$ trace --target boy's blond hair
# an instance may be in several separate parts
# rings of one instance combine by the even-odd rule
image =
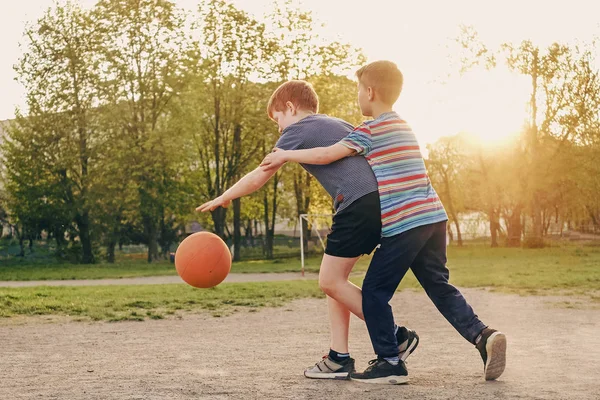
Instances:
[[[315,113],[318,113],[319,101],[318,96],[311,84],[302,80],[292,80],[282,84],[274,91],[269,100],[267,108],[268,117],[272,118],[273,112],[278,111],[284,111],[288,101],[295,105],[298,109]]]
[[[379,97],[384,104],[392,106],[397,100],[402,90],[403,82],[403,76],[396,64],[390,61],[376,61],[360,68],[356,73],[359,83],[366,87],[371,87]]]

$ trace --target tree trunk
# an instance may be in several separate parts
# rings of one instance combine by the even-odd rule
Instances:
[[[274,232],[270,229],[266,231],[265,244],[265,248],[266,252],[265,255],[266,259],[270,260],[274,258],[273,248],[274,246]]]
[[[107,247],[107,260],[110,264],[115,262],[115,248],[118,243],[119,247],[119,250],[122,251],[121,230],[121,215],[117,214],[114,218],[114,224],[112,227],[112,232],[109,232]]]
[[[147,239],[148,250],[147,255],[147,259],[148,263],[152,263],[153,261],[157,260],[159,256],[158,247],[158,229],[155,222],[150,215],[143,217],[144,225],[145,235]]]
[[[245,228],[245,236],[246,246],[254,247],[254,237],[253,233],[252,220],[248,218]]]
[[[65,232],[63,229],[59,228],[55,228],[53,234],[54,234],[57,247],[56,248],[56,253],[58,257],[62,257],[64,256],[64,252],[65,244],[66,244],[64,236]]]
[[[454,240],[454,237],[453,232],[451,226],[451,224],[447,224],[447,233],[449,240],[450,244],[452,244]]]
[[[214,225],[214,233],[220,237],[225,241],[225,232],[226,226],[225,228],[226,220],[226,208],[220,207],[211,212]]]
[[[531,248],[540,248],[544,247],[543,236],[543,230],[542,213],[540,208],[536,200],[534,199],[531,206],[532,218],[532,228],[529,233],[526,237],[526,247]]]
[[[263,209],[264,213],[263,216],[265,227],[265,238],[263,252],[266,259],[273,259],[273,238],[271,232],[269,228],[269,215],[270,217],[269,208],[269,204],[268,193],[265,191],[263,199]]]
[[[267,191],[264,192],[263,202],[264,210],[264,215],[263,215],[265,226],[265,243],[264,252],[266,259],[273,259],[274,255],[273,249],[274,243],[274,238],[275,222],[277,207],[277,187],[279,178],[279,174],[275,174],[273,178],[273,192],[272,207],[269,207],[269,200]]]
[[[549,229],[552,222],[552,215],[546,215],[549,213],[544,212],[543,223],[543,236],[546,237],[547,237],[549,233]]]
[[[600,224],[597,218],[596,217],[595,213],[592,211],[590,207],[587,207],[589,214],[594,226],[600,226]]]
[[[490,219],[489,223],[490,223],[491,245],[492,248],[498,247],[498,232],[499,228],[498,213],[494,210],[492,209],[489,213]]]
[[[154,233],[154,235],[150,237],[150,241],[148,245],[148,263],[152,263],[154,261],[158,260],[159,256],[158,247],[158,243],[156,237],[156,233]]]
[[[526,238],[526,247],[535,248],[543,247],[542,228],[542,218],[538,191],[536,181],[538,175],[534,172],[540,167],[539,156],[539,144],[537,118],[537,99],[539,68],[539,55],[536,49],[533,54],[531,77],[532,83],[532,91],[530,100],[531,112],[530,119],[529,142],[529,147],[530,161],[529,166],[530,170],[529,179],[534,180],[530,186],[531,189],[529,206],[531,213],[533,225],[531,231]]]
[[[448,210],[453,221],[456,227],[457,233],[457,238],[458,246],[461,247],[463,246],[462,236],[458,219],[457,213],[455,212],[455,208],[452,199],[450,189],[449,177],[446,171],[442,171],[442,175],[444,180],[444,184],[447,196],[448,202]]]
[[[116,243],[114,240],[110,239],[107,245],[107,259],[108,263],[112,263],[111,264],[115,262],[115,253]]]
[[[15,233],[16,233],[19,240],[20,249],[20,253],[18,255],[19,257],[23,257],[25,256],[24,243],[24,236],[25,230],[24,226],[21,232],[20,232],[17,225],[13,226]]]
[[[79,233],[79,237],[81,242],[83,253],[82,264],[92,264],[96,260],[94,260],[90,230],[89,214],[86,210],[82,214],[77,216],[76,220],[78,227]]]
[[[514,212],[506,219],[507,225],[507,232],[506,247],[520,247],[521,245],[522,226],[521,221],[521,211],[520,207],[519,207],[512,211]]]
[[[455,226],[457,231],[457,243],[459,247],[462,247],[463,245],[462,234],[461,235],[460,225],[458,220],[456,216],[453,217]]]
[[[239,198],[234,200],[233,201],[233,210],[234,214],[233,219],[233,244],[234,248],[233,261],[241,261],[241,199]]]

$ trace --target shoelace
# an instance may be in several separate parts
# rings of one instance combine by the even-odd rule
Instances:
[[[323,356],[322,355],[322,360],[314,364],[314,366],[318,365],[319,363],[324,362],[322,361],[328,358],[328,354],[327,354]]]
[[[365,370],[365,372],[370,370],[374,368],[375,364],[379,361],[381,361],[381,359],[377,358],[375,359],[373,359],[368,362],[369,367]]]

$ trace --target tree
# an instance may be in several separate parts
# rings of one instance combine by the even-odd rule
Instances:
[[[20,228],[18,234],[21,245],[26,236],[26,232],[46,230],[56,240],[57,256],[64,256],[66,248],[65,233],[70,230],[73,219],[73,208],[71,185],[62,156],[64,141],[60,140],[62,132],[55,129],[60,123],[55,121],[57,114],[31,116],[27,119],[18,114],[16,122],[11,124],[2,147],[4,166],[3,178],[6,193],[5,202],[11,220],[13,220],[15,229]]]
[[[250,78],[260,78],[272,45],[265,33],[265,27],[246,13],[221,0],[206,0],[200,3],[195,28],[199,38],[194,42],[194,51],[188,71],[190,83],[183,96],[181,113],[188,115],[184,128],[195,153],[197,176],[201,181],[201,199],[214,198],[220,195],[235,181],[241,177],[249,163],[254,158],[261,147],[261,140],[256,140],[258,132],[251,122],[254,118],[248,110],[257,105],[256,85]],[[233,203],[234,219],[234,259],[239,260],[241,243],[241,198]],[[226,228],[226,209],[220,208],[211,213],[215,233],[225,239]]]
[[[98,83],[96,51],[99,41],[95,23],[90,14],[69,1],[47,11],[41,19],[26,29],[25,35],[28,40],[27,49],[16,68],[18,79],[26,87],[30,121],[26,122],[22,117],[17,118],[21,127],[12,136],[14,146],[10,146],[8,150],[29,152],[34,149],[25,142],[32,140],[50,141],[56,153],[44,158],[43,164],[38,166],[50,171],[63,187],[59,195],[73,218],[75,233],[81,242],[83,263],[94,263],[90,219],[91,208],[90,197],[90,176],[95,173],[93,165],[98,149],[95,145],[98,133],[94,108],[98,105],[99,100],[96,88]],[[17,178],[18,173],[13,170],[12,178]],[[57,232],[58,241],[61,234]]]
[[[508,234],[514,245],[520,245],[521,230],[525,232],[525,244],[529,247],[543,247],[543,237],[548,231],[550,215],[554,215],[557,223],[559,214],[572,215],[574,210],[560,212],[564,206],[575,207],[571,200],[567,200],[564,194],[569,186],[568,171],[574,171],[573,166],[583,161],[568,157],[577,154],[572,145],[581,146],[588,139],[597,136],[599,96],[598,73],[593,52],[589,45],[570,45],[554,43],[544,49],[527,40],[515,45],[509,43],[501,46],[502,51],[494,52],[489,50],[472,28],[464,27],[457,42],[463,49],[460,72],[464,74],[475,66],[484,65],[488,68],[496,67],[498,58],[504,58],[509,69],[530,78],[531,88],[528,104],[528,118],[519,143],[518,160],[521,169],[517,181],[522,194],[504,218],[509,228],[514,227]],[[531,225],[522,216],[523,212],[530,216]]]
[[[182,89],[185,83],[183,71],[187,48],[184,30],[184,18],[172,2],[167,0],[100,0],[96,6],[94,12],[103,36],[100,67],[104,74],[103,89],[115,120],[112,139],[120,143],[122,174],[130,178],[136,186],[139,217],[143,230],[145,241],[148,245],[148,263],[159,257],[158,243],[165,217],[164,213],[171,183],[175,178],[172,170],[177,154],[164,120],[172,100]]]
[[[464,211],[463,199],[461,195],[464,191],[464,186],[461,180],[465,172],[465,166],[464,155],[460,148],[462,139],[458,136],[442,138],[432,145],[428,146],[429,155],[427,163],[428,171],[434,187],[436,187],[439,194],[440,198],[448,211],[450,222],[454,224],[456,229],[458,246],[462,246],[463,244],[459,218],[459,213]]]

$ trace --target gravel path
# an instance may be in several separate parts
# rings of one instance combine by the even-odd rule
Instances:
[[[482,363],[476,350],[456,333],[437,311],[422,291],[404,290],[391,301],[398,321],[417,330],[422,338],[419,348],[409,359],[408,367],[411,381],[408,385],[390,386],[367,385],[349,381],[322,381],[305,379],[302,374],[303,368],[316,362],[328,347],[327,309],[324,300],[312,299],[299,300],[280,308],[263,309],[253,313],[241,311],[229,317],[214,318],[207,314],[186,314],[180,319],[137,322],[105,323],[47,322],[43,316],[20,321],[0,320],[0,399],[139,400],[190,399],[465,399],[557,399],[598,400],[600,396],[600,311],[594,303],[584,303],[574,310],[560,307],[565,298],[529,297],[494,293],[479,289],[466,289],[462,292],[485,322],[504,331],[508,338],[508,367],[498,382],[485,382],[482,377]],[[365,368],[372,352],[364,323],[353,317],[351,329],[351,349],[359,368]]]

